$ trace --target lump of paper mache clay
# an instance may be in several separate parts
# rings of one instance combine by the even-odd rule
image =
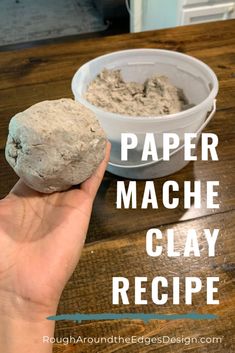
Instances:
[[[49,193],[65,190],[84,181],[92,174],[103,159],[104,159],[107,140],[105,134],[95,116],[94,113],[79,103],[71,99],[58,99],[60,100],[43,101],[32,106],[24,111],[17,114],[11,119],[9,126],[9,133],[6,145],[5,154],[7,160],[18,176],[30,187],[40,192]]]

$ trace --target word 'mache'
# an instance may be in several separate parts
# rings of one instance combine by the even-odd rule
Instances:
[[[117,209],[126,208],[136,209],[138,204],[139,199],[141,199],[141,208],[146,210],[149,206],[153,209],[159,209],[159,193],[164,207],[168,209],[174,209],[178,207],[180,202],[180,195],[182,191],[183,197],[183,205],[184,209],[189,209],[193,204],[195,208],[201,208],[203,199],[208,209],[214,209],[219,208],[220,204],[215,200],[218,195],[217,187],[219,186],[219,181],[207,181],[203,186],[201,181],[184,181],[183,186],[180,187],[179,183],[173,180],[169,180],[163,183],[162,187],[157,186],[153,181],[146,181],[142,196],[138,191],[137,193],[137,185],[136,181],[129,181],[127,186],[124,181],[117,181],[117,190],[116,207]],[[174,191],[174,197],[172,194]]]

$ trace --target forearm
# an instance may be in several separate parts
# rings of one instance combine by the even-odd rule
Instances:
[[[6,317],[1,317],[0,324],[0,352],[9,353],[52,353],[52,344],[43,342],[43,336],[54,337],[54,322],[49,321],[45,318],[40,321],[27,321],[23,319],[9,317],[5,316]]]

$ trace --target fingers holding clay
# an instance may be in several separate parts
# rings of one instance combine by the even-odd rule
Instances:
[[[61,100],[44,101],[34,105],[22,112],[15,115],[11,120],[9,126],[9,133],[5,151],[6,159],[19,177],[23,180],[25,184],[37,191],[45,193],[50,193],[69,189],[72,185],[76,185],[81,183],[90,177],[95,171],[105,156],[107,140],[104,132],[96,118],[94,113],[79,103],[71,99],[59,99]]]
[[[84,191],[93,199],[94,199],[102,180],[109,161],[110,154],[111,148],[111,144],[112,143],[108,142],[106,147],[106,151],[105,156],[103,160],[100,164],[96,170],[91,176],[91,177],[81,184],[80,189]]]

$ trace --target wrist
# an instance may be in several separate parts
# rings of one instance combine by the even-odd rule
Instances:
[[[31,322],[40,322],[50,315],[55,315],[58,304],[58,300],[52,304],[48,305],[45,300],[45,303],[37,302],[34,301],[29,298],[23,298],[15,293],[7,291],[0,291],[0,315],[4,317],[12,318],[17,319],[24,321]]]
[[[50,322],[45,318],[40,321],[29,321],[17,318],[19,317],[14,318],[6,316],[7,317],[1,317],[0,328],[0,351],[6,353],[52,353],[52,344],[46,343],[42,338],[46,336],[53,337],[54,335],[54,322]]]
[[[47,320],[47,317],[56,313],[57,305],[53,307],[33,302],[29,298],[27,299],[22,298],[11,293],[6,293],[0,292],[0,313],[1,317],[0,324],[0,352],[9,353],[39,353],[48,353],[52,352],[52,344],[43,342],[43,336],[53,337],[55,324],[53,321]]]

